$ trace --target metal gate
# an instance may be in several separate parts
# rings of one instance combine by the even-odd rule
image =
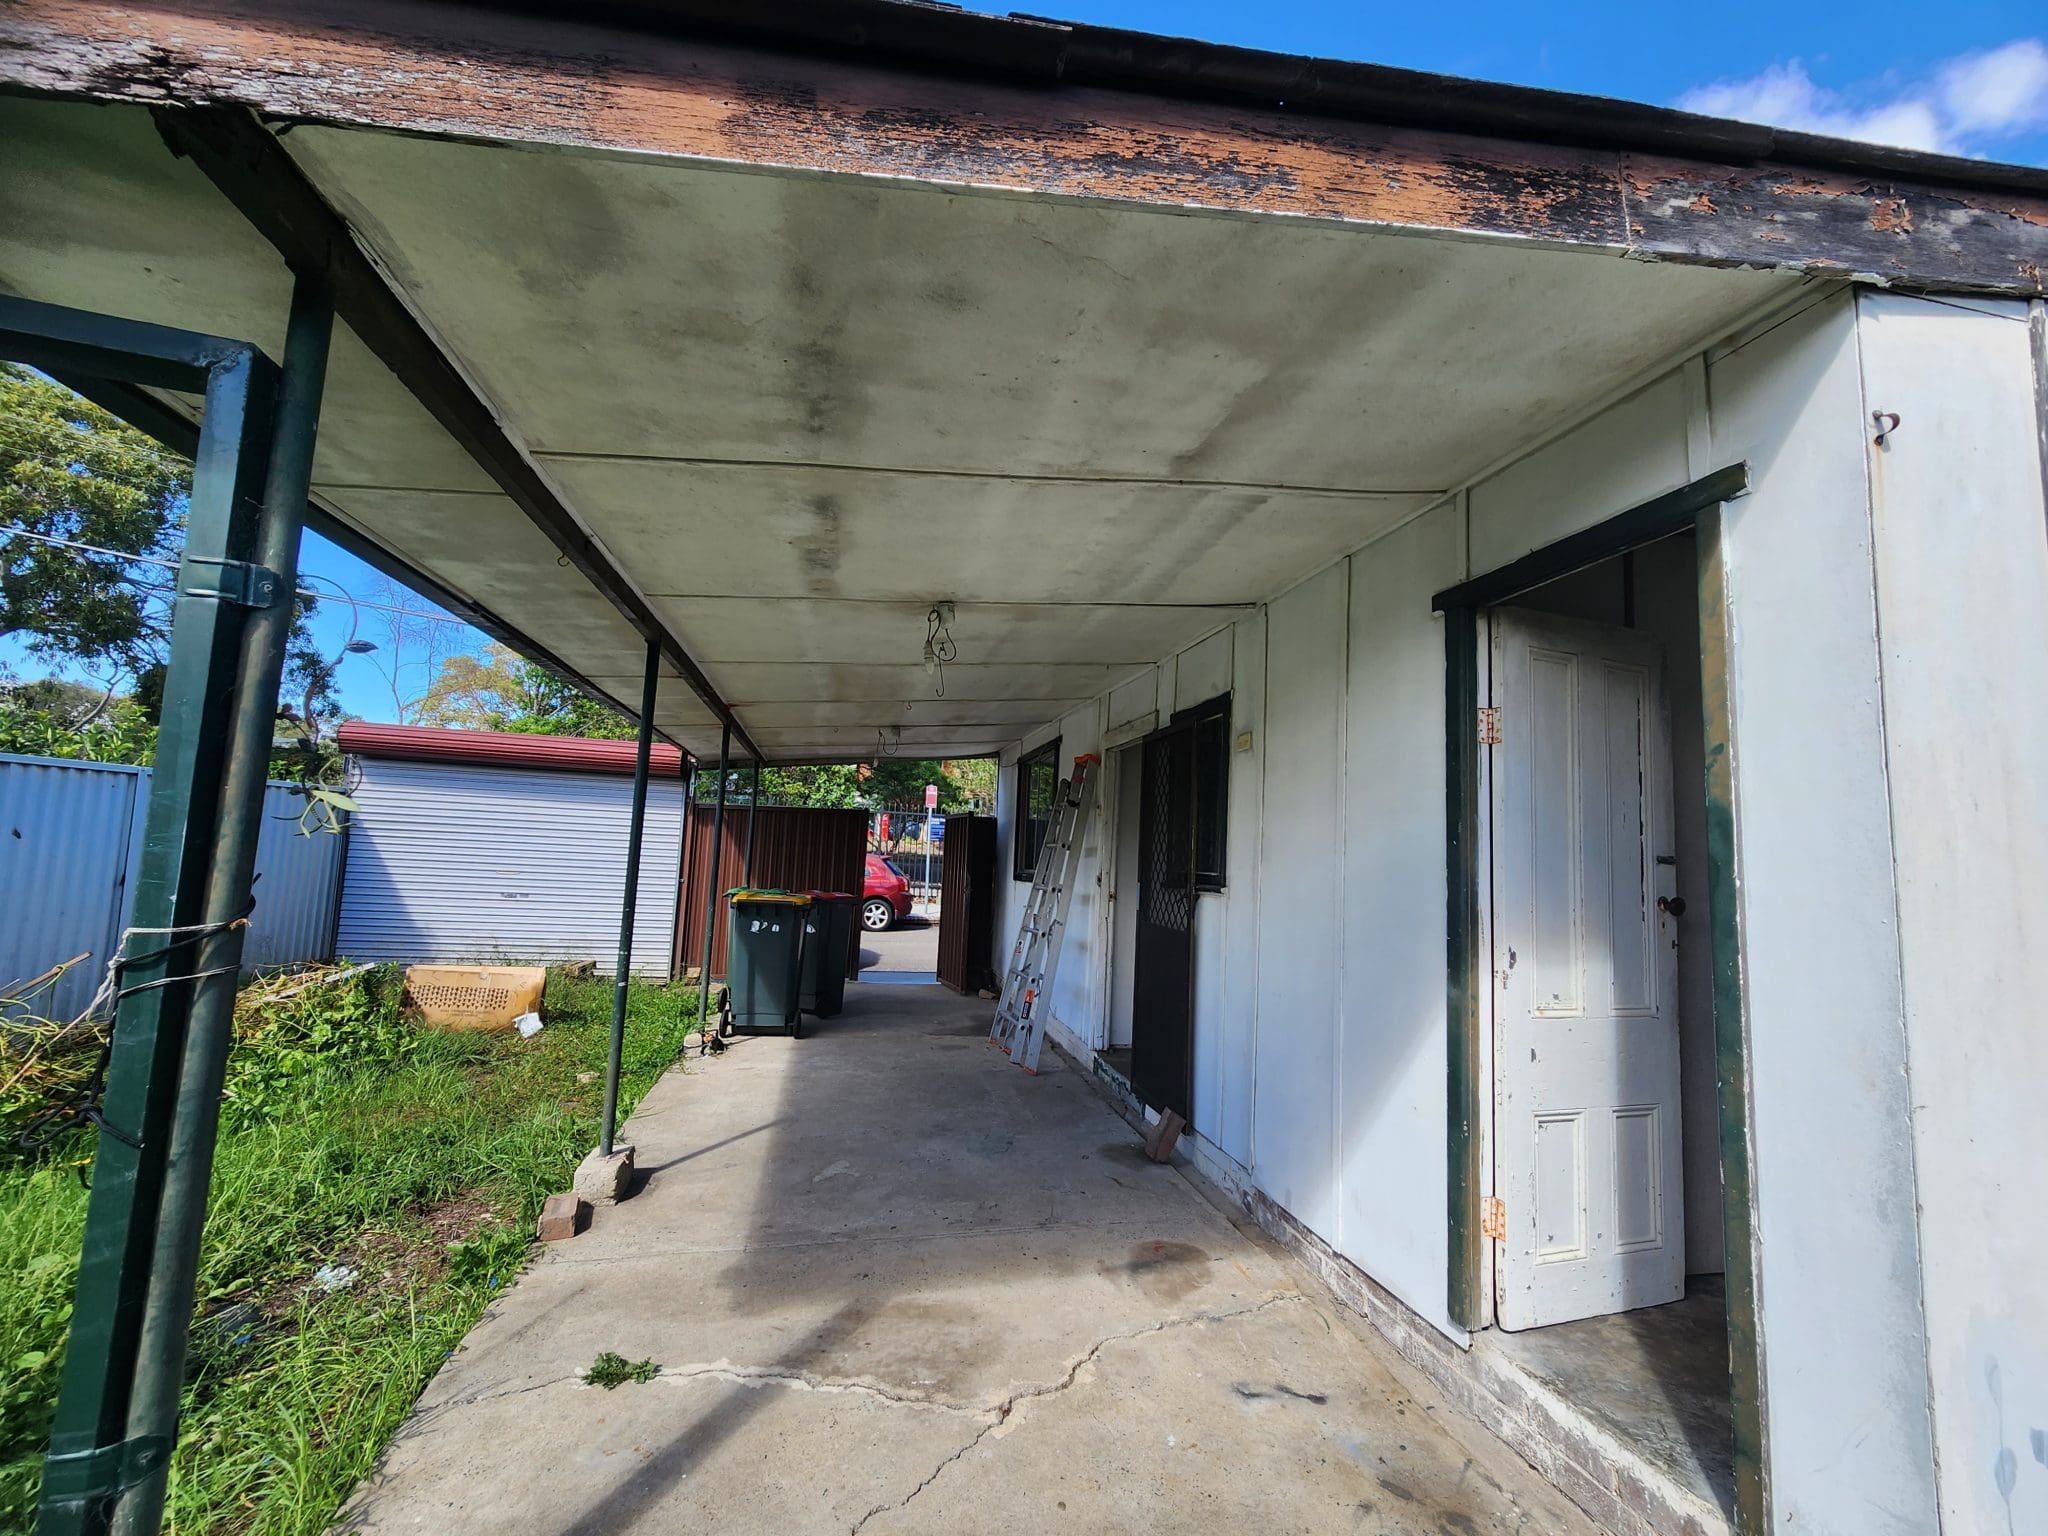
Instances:
[[[938,981],[958,992],[993,991],[1001,984],[993,963],[994,898],[997,822],[992,816],[958,815],[947,818],[948,853],[940,912],[937,970]]]
[[[1193,729],[1185,724],[1158,732],[1143,743],[1139,840],[1140,874],[1133,980],[1132,1086],[1147,1104],[1191,1119],[1191,1087],[1195,888],[1194,839]]]

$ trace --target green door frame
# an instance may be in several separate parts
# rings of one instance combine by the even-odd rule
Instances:
[[[1444,618],[1446,687],[1449,1314],[1468,1331],[1486,1326],[1481,1202],[1485,1188],[1483,1125],[1491,1086],[1483,1080],[1481,989],[1491,969],[1481,950],[1484,889],[1480,866],[1479,618],[1483,611],[1559,577],[1689,528],[1696,531],[1713,987],[1731,1385],[1735,1432],[1736,1526],[1746,1536],[1767,1530],[1768,1509],[1760,1336],[1756,1314],[1747,1069],[1736,890],[1728,612],[1722,542],[1723,504],[1748,493],[1749,466],[1738,462],[1437,594],[1431,601]]]
[[[240,968],[281,669],[294,606],[297,560],[333,317],[324,283],[301,276],[294,289],[282,372],[248,343],[0,296],[0,355],[47,372],[204,394],[160,726],[131,924],[115,957],[116,1009],[103,1103],[76,1105],[79,1122],[100,1127],[67,1352],[37,1526],[45,1534],[158,1529],[173,1448],[234,995]]]

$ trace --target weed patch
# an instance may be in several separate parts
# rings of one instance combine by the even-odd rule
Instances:
[[[596,1356],[591,1366],[582,1379],[586,1384],[612,1390],[628,1382],[643,1384],[651,1382],[658,1373],[659,1367],[651,1358],[629,1363],[618,1352],[606,1351]]]
[[[239,1007],[190,1340],[181,1440],[172,1464],[167,1528],[184,1533],[319,1533],[373,1462],[434,1372],[525,1261],[541,1200],[563,1186],[597,1137],[598,1097],[576,1079],[605,1064],[611,1003],[609,979],[551,977],[539,1036],[450,1034],[420,1030],[399,1017],[397,975],[387,967],[275,1002],[253,987]],[[75,1171],[90,1164],[92,1133],[79,1130],[31,1157],[0,1148],[0,1533],[29,1530],[61,1367],[87,1199]],[[695,993],[637,985],[631,990],[621,1101],[623,1114],[679,1054]],[[14,1085],[13,1117],[28,1114],[48,1084],[69,1081],[62,1056]]]

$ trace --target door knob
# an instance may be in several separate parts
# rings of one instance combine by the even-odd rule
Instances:
[[[1683,897],[1659,897],[1657,903],[1658,910],[1666,913],[1675,918],[1682,917],[1686,909],[1686,903]]]

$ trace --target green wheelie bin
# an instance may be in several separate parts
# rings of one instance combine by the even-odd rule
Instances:
[[[847,961],[859,898],[846,892],[811,891],[812,904],[803,915],[804,937],[801,967],[800,1008],[820,1018],[834,1017],[843,1011]]]
[[[724,1030],[782,1030],[792,1035],[801,1034],[799,996],[805,914],[813,902],[809,894],[738,888],[728,892],[729,938]]]

